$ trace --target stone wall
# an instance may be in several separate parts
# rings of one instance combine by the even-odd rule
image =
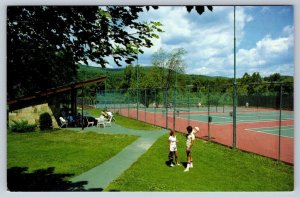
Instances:
[[[18,121],[23,120],[27,120],[29,124],[39,124],[39,117],[41,113],[47,112],[51,115],[52,119],[52,123],[54,128],[58,128],[59,127],[57,122],[50,107],[49,107],[47,103],[43,104],[41,104],[33,106],[28,107],[10,112],[9,111],[8,117],[9,115],[9,125],[13,124],[12,120]]]

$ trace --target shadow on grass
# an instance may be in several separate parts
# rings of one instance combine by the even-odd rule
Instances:
[[[180,162],[180,163],[185,169],[187,166],[187,162]],[[170,164],[171,164],[169,160],[167,160],[166,162],[165,160],[165,165],[169,167],[171,167]]]
[[[29,167],[13,167],[7,170],[7,186],[9,191],[103,191],[103,188],[95,188],[86,190],[84,187],[88,182],[87,181],[73,182],[66,180],[69,177],[73,176],[75,174],[64,174],[54,173],[55,167],[50,167],[46,169],[38,169],[31,173],[27,172]]]

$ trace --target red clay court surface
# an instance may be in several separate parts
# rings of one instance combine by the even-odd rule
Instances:
[[[290,164],[294,164],[294,137],[287,137],[258,132],[251,130],[253,128],[279,127],[279,121],[273,120],[269,121],[237,123],[236,128],[236,147],[241,150],[257,154],[275,159],[277,159]],[[197,133],[196,137],[208,140],[209,133],[211,141],[232,147],[233,141],[233,123],[217,124],[200,121],[191,120],[175,116],[175,127],[176,131],[185,133],[187,125],[198,126],[201,131]],[[168,121],[166,121],[166,116],[161,113],[156,113],[141,111],[141,109],[138,113],[139,120],[148,123],[166,128],[173,129],[174,125],[173,116],[168,115]],[[122,115],[130,118],[137,119],[137,109],[118,109],[116,110],[111,110],[114,112],[118,111]],[[281,126],[292,126],[295,122],[292,120],[282,120]]]

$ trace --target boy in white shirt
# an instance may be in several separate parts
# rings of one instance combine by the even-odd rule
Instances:
[[[173,159],[174,161],[174,155],[175,157],[175,161],[176,165],[181,165],[178,163],[178,159],[177,142],[178,142],[176,138],[175,131],[176,130],[171,130],[170,135],[168,140],[169,142],[169,152],[168,156],[170,165],[172,168],[174,165]]]
[[[198,126],[197,128],[196,126],[193,130],[192,126],[188,126],[187,129],[188,134],[186,136],[186,148],[187,162],[187,166],[185,170],[183,171],[185,172],[189,171],[189,168],[193,168],[192,158],[191,151],[195,138],[195,135],[199,130]]]

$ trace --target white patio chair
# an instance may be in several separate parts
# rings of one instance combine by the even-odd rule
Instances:
[[[101,127],[101,124],[104,128],[105,126],[105,120],[104,116],[101,115],[99,118],[96,118],[97,122],[97,127]]]
[[[92,127],[94,124],[94,122],[93,121],[89,121],[88,117],[86,117],[87,125],[88,128],[91,124]]]
[[[113,116],[111,116],[110,115],[109,120],[105,120],[105,125],[107,126],[111,126],[111,123]]]
[[[61,127],[66,126],[67,128],[68,124],[68,121],[63,118],[64,117],[59,117],[60,123],[60,128],[63,128]]]
[[[110,121],[115,121],[115,119],[112,113],[113,112],[108,111],[107,113],[109,117],[108,119],[111,117],[112,120]]]

